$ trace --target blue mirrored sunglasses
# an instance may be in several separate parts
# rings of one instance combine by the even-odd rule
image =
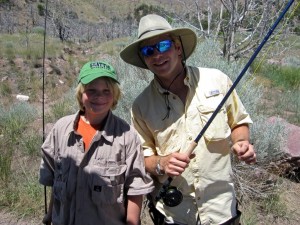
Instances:
[[[141,48],[140,49],[141,54],[144,56],[150,56],[154,54],[154,50],[155,48],[161,53],[163,53],[167,51],[171,48],[172,44],[172,41],[170,40],[163,40],[153,45],[149,46],[145,46]]]

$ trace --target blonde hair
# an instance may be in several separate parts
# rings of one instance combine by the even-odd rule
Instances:
[[[119,86],[117,82],[112,79],[108,77],[101,77],[101,79],[105,80],[105,81],[110,89],[112,90],[113,96],[113,104],[111,108],[113,110],[115,109],[121,96],[121,91]],[[76,88],[75,97],[76,95],[77,102],[81,111],[85,111],[82,101],[82,95],[87,85],[81,83],[80,82]]]

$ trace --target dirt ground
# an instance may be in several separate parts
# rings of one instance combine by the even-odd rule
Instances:
[[[286,217],[281,217],[275,218],[271,215],[264,216],[260,215],[257,215],[258,218],[260,218],[261,222],[254,225],[299,225],[300,223],[300,208],[299,210],[300,202],[300,183],[296,183],[287,181],[282,186],[282,193],[281,197],[286,206]],[[27,219],[29,218],[17,218],[9,212],[0,209],[0,225],[41,225],[41,218]],[[142,225],[151,225],[153,224],[149,216],[147,207],[142,209],[141,219],[142,221]]]
[[[25,218],[18,218],[11,213],[4,210],[1,210],[0,213],[0,225],[37,225],[42,223],[37,220]]]

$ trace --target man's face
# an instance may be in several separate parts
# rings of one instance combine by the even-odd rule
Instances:
[[[145,62],[149,70],[150,70],[155,74],[160,77],[166,77],[164,78],[172,77],[173,74],[177,74],[180,69],[182,68],[181,57],[181,53],[182,53],[180,45],[175,43],[169,35],[162,35],[155,37],[145,41],[141,44],[141,48],[147,46],[151,47],[149,49],[146,53],[150,53],[146,57],[145,54],[139,53],[142,55]]]

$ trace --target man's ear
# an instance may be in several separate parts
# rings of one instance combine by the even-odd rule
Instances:
[[[182,48],[181,44],[180,44],[177,42],[175,42],[175,46],[174,44],[175,48],[175,50],[178,52],[178,56],[182,56]]]

